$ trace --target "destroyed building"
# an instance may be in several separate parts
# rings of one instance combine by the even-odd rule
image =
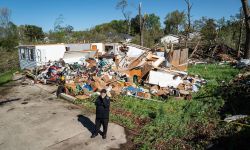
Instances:
[[[158,96],[166,98],[170,96],[182,97],[190,100],[192,92],[197,92],[200,87],[205,83],[205,80],[201,79],[197,76],[191,76],[186,73],[188,65],[188,49],[184,48],[174,50],[173,47],[169,49],[159,49],[155,50],[130,43],[109,43],[103,44],[89,43],[89,45],[83,44],[66,44],[56,45],[54,49],[46,50],[47,54],[51,55],[59,51],[60,55],[56,55],[57,58],[44,57],[47,59],[40,65],[34,65],[33,67],[27,68],[23,64],[20,68],[25,68],[26,75],[34,79],[35,83],[46,84],[50,83],[59,85],[57,94],[64,93],[75,97],[79,99],[84,99],[89,97],[94,94],[98,94],[101,89],[107,89],[110,97],[121,95],[133,96],[144,99],[150,99],[154,96]],[[19,46],[20,58],[23,58],[22,55],[23,50],[27,50],[29,55],[30,48],[34,50],[35,56],[32,60],[37,60],[38,58],[37,51],[42,50],[42,46]],[[50,46],[44,45],[45,49]]]

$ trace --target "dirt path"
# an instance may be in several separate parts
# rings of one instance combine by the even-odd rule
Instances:
[[[113,148],[119,148],[120,144],[126,143],[126,136],[123,127],[112,123],[109,124],[108,136],[106,140],[104,140],[99,136],[93,140],[90,137],[94,127],[94,114],[90,114],[87,112],[72,104],[66,102],[49,93],[53,88],[44,88],[48,90],[44,90],[39,87],[32,85],[22,85],[16,81],[11,83],[0,87],[0,149],[9,150],[39,150],[43,149],[50,150],[84,150],[82,149],[91,150],[103,150]]]

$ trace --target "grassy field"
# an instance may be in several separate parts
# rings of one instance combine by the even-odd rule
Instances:
[[[204,149],[215,139],[221,136],[221,133],[225,132],[231,126],[220,121],[220,110],[226,101],[220,96],[220,87],[222,82],[228,83],[227,82],[238,74],[239,70],[227,65],[220,65],[213,64],[209,65],[202,65],[190,66],[188,73],[195,75],[199,75],[207,80],[207,85],[200,90],[200,91],[193,95],[193,99],[189,101],[185,100],[179,100],[171,98],[163,102],[157,102],[145,100],[141,100],[136,98],[124,96],[120,96],[117,101],[111,103],[111,121],[116,122],[135,132],[135,136],[133,138],[133,142],[136,148],[143,149]],[[75,102],[91,109],[94,109],[93,99],[91,100],[82,101],[78,100]]]

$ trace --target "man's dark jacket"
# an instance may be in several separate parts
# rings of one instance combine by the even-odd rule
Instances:
[[[103,98],[100,96],[96,99],[95,106],[96,104],[96,119],[109,119],[110,104],[110,100],[109,97],[105,96],[107,97]]]

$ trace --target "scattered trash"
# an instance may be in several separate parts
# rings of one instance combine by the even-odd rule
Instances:
[[[243,68],[249,66],[250,66],[250,59],[241,59],[237,64],[237,68]]]

